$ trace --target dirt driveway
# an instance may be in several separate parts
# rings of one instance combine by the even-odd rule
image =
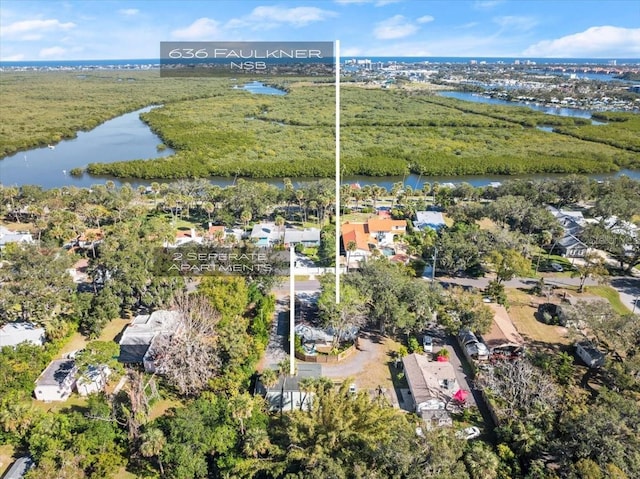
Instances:
[[[338,364],[322,364],[322,376],[338,380],[343,380],[349,378],[354,382],[359,390],[366,390],[375,391],[379,388],[383,388],[390,392],[394,390],[389,364],[391,360],[391,351],[397,351],[401,344],[372,332],[365,332],[359,339],[359,349],[351,356]]]

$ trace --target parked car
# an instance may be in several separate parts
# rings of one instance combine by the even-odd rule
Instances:
[[[563,272],[564,270],[564,268],[559,264],[555,262],[552,262],[550,265],[551,269],[555,271],[556,272]]]
[[[481,433],[479,428],[475,426],[471,426],[471,427],[466,428],[457,432],[456,435],[459,439],[463,439],[468,440],[474,439],[480,436]]]
[[[423,349],[425,353],[432,353],[433,351],[433,339],[430,335],[425,335],[423,338]]]

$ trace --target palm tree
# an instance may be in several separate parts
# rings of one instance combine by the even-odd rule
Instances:
[[[351,253],[357,250],[357,243],[352,240],[347,243],[346,249],[347,255],[347,272],[349,272],[350,265],[350,261]]]
[[[244,420],[249,419],[252,415],[254,404],[254,397],[244,391],[243,393],[237,394],[233,396],[229,399],[229,405],[231,410],[231,414],[234,419],[238,420],[240,425],[241,435],[245,436]]]
[[[439,190],[440,190],[440,186],[438,182],[433,182],[432,186],[431,187],[432,198],[432,202],[435,206],[436,202],[436,196]]]
[[[279,237],[283,237],[284,239],[283,231],[283,227],[285,223],[285,218],[279,215],[275,217],[275,224],[278,228],[279,232]]]
[[[241,212],[240,218],[244,225],[245,231],[247,227],[249,222],[251,221],[252,217],[251,211],[247,209],[246,209]]]
[[[208,217],[208,221],[211,222],[211,216],[215,209],[215,207],[212,202],[207,201],[202,204],[202,209],[207,213]]]
[[[300,402],[300,411],[302,411],[305,403],[307,400],[309,394],[314,390],[315,384],[315,378],[311,377],[305,377],[299,381],[299,387],[300,391],[304,394]]]
[[[150,428],[141,437],[142,441],[140,447],[140,453],[146,458],[156,457],[161,475],[164,476],[164,471],[160,455],[166,443],[166,439],[162,431],[157,428]]]

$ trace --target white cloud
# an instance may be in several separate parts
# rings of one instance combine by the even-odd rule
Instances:
[[[15,61],[19,61],[24,60],[25,56],[24,54],[16,54],[14,55],[6,56],[5,58],[4,56],[0,59],[3,61],[8,61],[6,62]]]
[[[505,0],[478,0],[480,1],[475,1],[473,5],[475,9],[491,9],[505,2],[503,1]]]
[[[380,7],[391,4],[400,2],[403,0],[377,0],[375,4],[376,7]]]
[[[335,3],[343,5],[351,5],[349,4],[358,5],[369,4],[373,3],[375,7],[380,7],[400,2],[404,0],[334,0]]]
[[[53,46],[55,47],[50,47],[41,49],[38,55],[42,58],[56,58],[64,57],[67,52],[64,48],[57,46]]]
[[[124,16],[134,16],[141,12],[140,11],[139,9],[131,8],[127,9],[122,9],[118,10],[118,13]]]
[[[76,24],[69,22],[63,23],[56,19],[47,19],[43,20],[37,19],[35,20],[25,20],[12,23],[2,28],[2,36],[7,39],[28,40],[37,40],[43,37],[44,33],[56,31],[65,31],[76,27]]]
[[[416,20],[417,22],[418,23],[423,24],[428,23],[434,21],[435,18],[433,16],[429,15],[425,15],[425,16],[420,17]]]
[[[374,29],[374,36],[378,39],[397,39],[409,36],[415,33],[419,30],[418,26],[414,24],[408,19],[401,15],[396,15],[388,19],[377,23]]]
[[[186,28],[173,30],[171,33],[172,38],[179,40],[187,40],[191,41],[202,40],[210,40],[220,34],[220,24],[218,21],[205,17],[203,17],[198,19]]]
[[[504,29],[510,29],[514,30],[523,31],[529,30],[536,26],[538,23],[537,19],[527,16],[501,16],[493,18],[494,22]]]
[[[278,26],[284,24],[292,26],[297,28],[305,26],[311,23],[323,21],[338,16],[335,12],[314,7],[302,7],[286,8],[275,6],[260,6],[255,8],[248,16],[230,21],[229,26],[252,26],[256,29],[266,28]]]
[[[544,40],[528,47],[522,54],[535,57],[586,57],[640,57],[640,28],[634,29],[610,26],[595,26],[581,32],[550,40]]]

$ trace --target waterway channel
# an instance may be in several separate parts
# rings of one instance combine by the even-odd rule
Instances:
[[[91,162],[110,162],[165,157],[175,153],[170,149],[157,149],[162,142],[139,117],[140,113],[149,111],[154,105],[146,108],[125,114],[104,123],[90,131],[78,133],[76,138],[62,141],[58,144],[19,152],[0,160],[0,185],[39,185],[47,189],[66,186],[86,187],[111,180],[117,185],[128,183],[135,187],[150,184],[152,180],[127,179],[86,175],[79,177],[70,176],[70,169],[82,168]],[[408,175],[404,177],[373,177],[359,176],[342,178],[344,183],[375,184],[390,188],[394,183],[401,182],[415,189],[421,189],[424,183],[456,183],[467,182],[474,186],[483,186],[516,178],[538,179],[558,177],[563,175],[538,175],[501,176],[495,175],[426,177],[415,175]],[[241,87],[254,94],[285,95],[284,91],[253,81]],[[513,105],[519,104],[458,92],[444,92],[444,95],[466,100]],[[590,117],[590,112],[567,108],[551,108],[541,107],[545,113],[568,116]],[[588,175],[596,179],[604,179],[624,175],[640,180],[640,170],[622,170],[617,173]],[[227,186],[234,183],[235,178],[210,178],[213,184]],[[262,181],[282,187],[282,178],[260,180],[255,178],[249,181]],[[294,185],[314,180],[309,178],[295,178]]]

